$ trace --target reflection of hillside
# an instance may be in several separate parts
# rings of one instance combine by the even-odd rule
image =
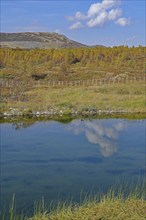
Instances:
[[[117,146],[116,141],[118,138],[119,132],[123,130],[125,127],[125,123],[123,122],[113,123],[110,127],[105,124],[105,121],[83,121],[75,120],[70,124],[68,128],[72,131],[77,135],[83,132],[85,135],[88,141],[93,144],[97,144],[100,148],[100,150],[101,154],[105,157],[109,157],[113,155],[117,150]]]

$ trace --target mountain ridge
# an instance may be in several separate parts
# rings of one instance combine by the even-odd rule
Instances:
[[[0,45],[1,47],[18,48],[25,49],[42,48],[46,48],[44,49],[51,48],[66,48],[70,47],[75,48],[86,47],[90,47],[86,45],[75,41],[68,38],[64,35],[53,32],[28,32],[10,33],[2,33],[1,31],[0,36]]]

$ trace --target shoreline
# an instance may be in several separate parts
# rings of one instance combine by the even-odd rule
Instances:
[[[70,122],[75,119],[79,119],[83,120],[90,119],[108,119],[112,118],[119,119],[128,119],[130,120],[143,119],[141,120],[146,119],[146,112],[134,112],[122,111],[124,112],[118,111],[114,111],[110,112],[106,111],[99,111],[95,113],[91,112],[84,112],[61,114],[57,113],[55,114],[40,112],[36,112],[24,114],[14,114],[10,113],[6,114],[0,114],[0,123],[12,121],[32,121],[39,121],[52,120],[62,122]]]
[[[52,108],[49,110],[40,110],[36,111],[29,109],[23,109],[22,111],[19,109],[14,107],[10,107],[9,110],[0,112],[0,118],[11,117],[26,117],[24,116],[33,117],[41,117],[58,116],[62,116],[60,117],[67,116],[89,116],[100,116],[107,115],[111,116],[115,115],[119,116],[120,115],[138,115],[142,114],[142,115],[146,114],[146,111],[138,111],[122,110],[124,109],[118,110],[102,110],[94,108],[88,108],[88,107],[82,110],[77,110],[77,108],[73,109],[64,108],[62,109]]]

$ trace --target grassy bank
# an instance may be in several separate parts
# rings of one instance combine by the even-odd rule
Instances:
[[[85,204],[79,207],[75,207],[69,206],[71,207],[65,207],[51,214],[44,213],[40,214],[37,214],[28,220],[81,220],[142,220],[146,219],[146,215],[145,211],[146,207],[146,201],[138,199],[130,198],[124,200],[121,198],[106,198],[106,197],[100,201],[100,204],[95,201],[88,202]]]
[[[22,94],[18,91],[15,97],[7,95],[7,91],[2,91],[2,96],[5,97],[1,104],[1,112],[12,112],[13,114],[22,113],[26,114],[33,112],[47,112],[51,114],[57,114],[61,111],[64,114],[68,114],[76,111],[80,113],[92,111],[93,109],[97,111],[118,111],[116,112],[125,111],[131,113],[142,112],[146,112],[145,99],[145,82],[134,82],[136,83],[115,84],[84,86],[56,87],[45,87],[29,88]]]
[[[81,197],[81,204],[76,204],[71,202],[61,203],[59,201],[57,207],[53,208],[53,206],[49,207],[49,209],[45,207],[45,204],[43,198],[41,202],[35,203],[34,210],[34,214],[30,217],[23,215],[17,215],[15,209],[15,200],[14,196],[13,196],[9,211],[9,216],[7,219],[5,214],[0,215],[1,219],[4,220],[8,219],[10,220],[146,220],[146,184],[145,180],[136,187],[132,186],[130,187],[130,193],[127,194],[126,192],[129,188],[126,184],[122,187],[115,186],[115,187],[110,189],[106,195],[101,193],[97,196],[87,196],[83,202]]]

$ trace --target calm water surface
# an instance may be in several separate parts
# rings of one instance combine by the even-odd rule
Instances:
[[[133,121],[120,119],[102,119],[98,120],[75,120],[70,123],[66,124],[53,121],[38,122],[27,127],[27,124],[20,123],[18,124],[5,123],[1,124],[1,206],[7,206],[12,198],[13,193],[15,193],[17,207],[18,211],[22,210],[26,210],[31,213],[34,204],[34,200],[41,200],[42,196],[48,202],[61,200],[62,201],[73,198],[74,201],[79,201],[81,192],[90,193],[97,193],[101,190],[105,192],[117,181],[136,182],[139,177],[143,178],[145,174],[145,120],[137,120]]]

